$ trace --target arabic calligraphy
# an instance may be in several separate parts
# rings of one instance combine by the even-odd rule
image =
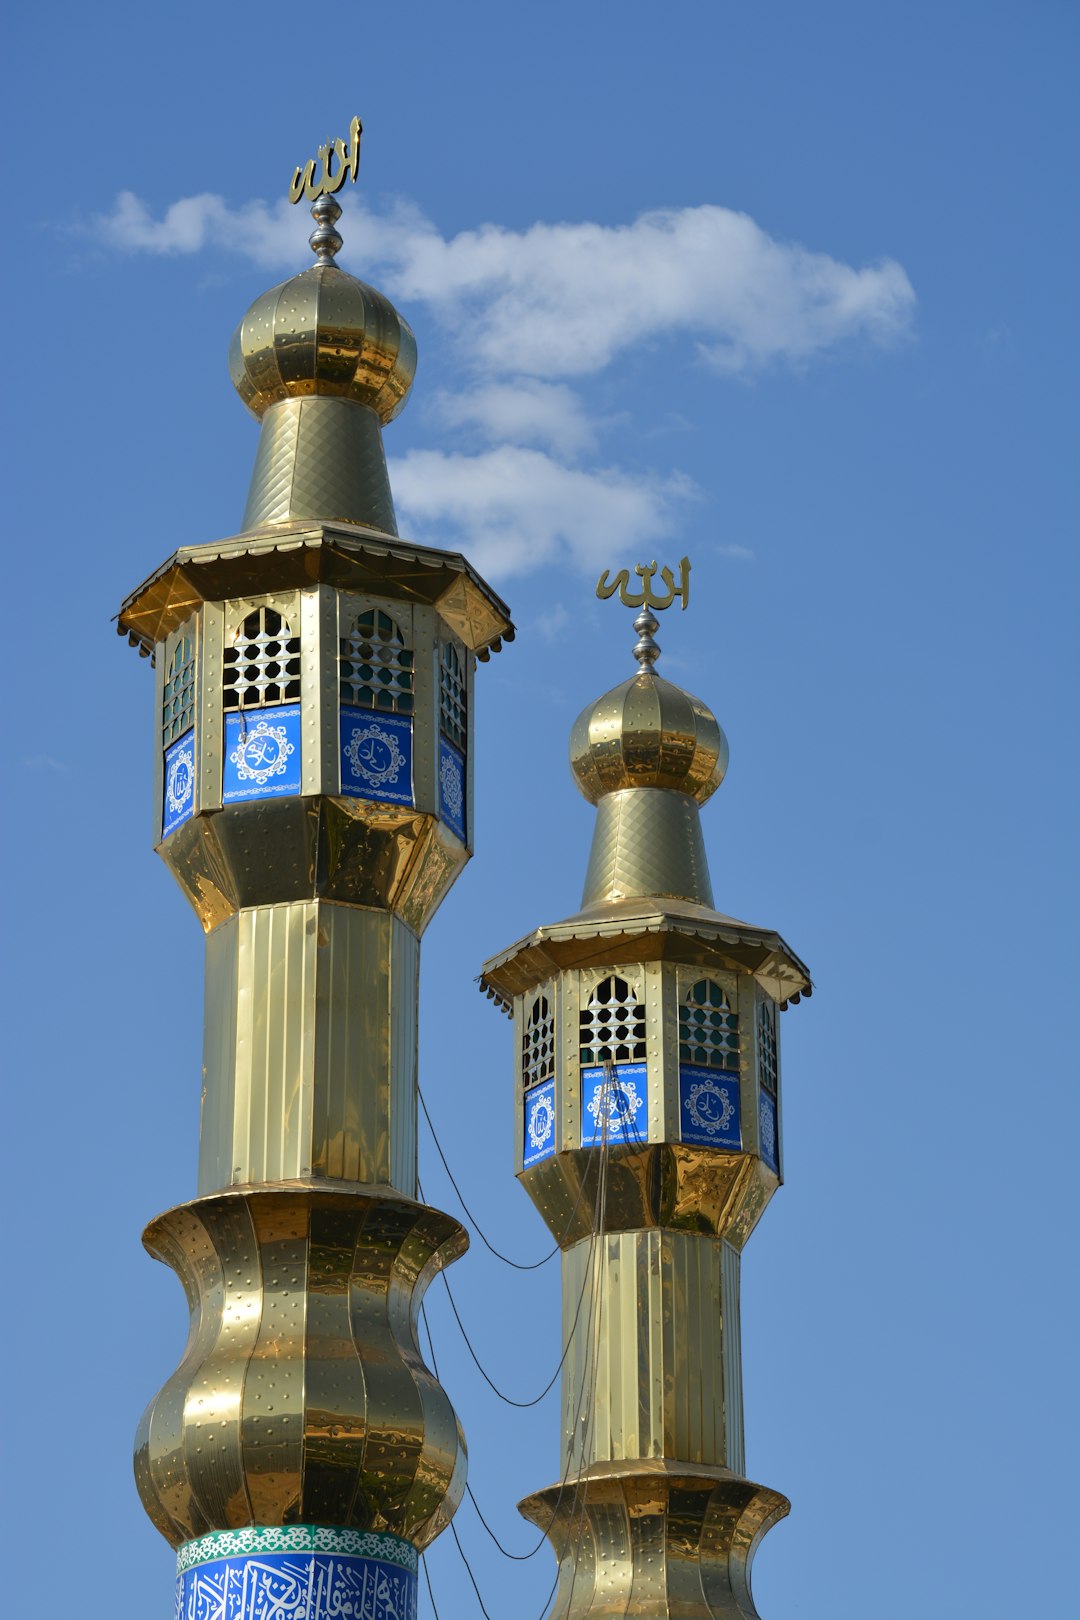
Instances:
[[[182,1620],[416,1620],[416,1579],[406,1570],[373,1560],[311,1554],[223,1560],[186,1571],[179,1584],[178,1613]]]
[[[288,192],[289,203],[298,203],[303,196],[313,203],[322,195],[333,195],[341,188],[347,177],[356,182],[359,162],[362,127],[361,120],[355,116],[351,120],[348,140],[330,139],[317,149],[317,159],[308,159],[303,166],[295,168]]]
[[[689,559],[684,556],[679,565],[679,582],[677,586],[672,570],[667,565],[659,570],[660,579],[666,590],[666,595],[654,590],[653,581],[657,571],[657,561],[636,565],[634,572],[640,581],[640,590],[630,591],[630,570],[620,569],[613,580],[609,579],[609,570],[605,569],[597,583],[596,596],[602,600],[610,599],[617,592],[621,603],[629,608],[647,607],[654,611],[660,611],[670,607],[675,599],[679,598],[683,611],[689,604],[689,578],[691,567]]]

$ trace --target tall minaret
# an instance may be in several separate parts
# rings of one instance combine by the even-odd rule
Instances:
[[[206,931],[205,1037],[197,1198],[152,1220],[143,1242],[180,1275],[192,1311],[182,1363],[147,1409],[137,1437],[135,1475],[147,1514],[178,1553],[178,1616],[222,1620],[323,1620],[344,1615],[403,1620],[415,1614],[417,1556],[452,1517],[464,1486],[464,1440],[450,1402],[418,1351],[416,1315],[429,1280],[467,1247],[458,1222],[416,1201],[417,1002],[420,935],[472,852],[473,668],[514,633],[506,608],[460,555],[427,549],[397,537],[381,431],[403,406],[414,374],[414,336],[386,298],[339,268],[334,144],[314,193],[316,264],[256,300],[236,331],[230,357],[233,384],[263,426],[241,534],[179,550],[122,604],[119,628],[156,662],[154,841]]]
[[[549,1535],[561,1567],[552,1620],[597,1620],[628,1614],[689,1620],[756,1615],[749,1588],[750,1562],[759,1539],[788,1509],[786,1498],[745,1478],[739,1309],[740,1253],[782,1175],[777,1013],[811,989],[807,971],[778,935],[715,912],[698,811],[724,777],[729,751],[722,731],[705,704],[655,674],[657,620],[646,605],[635,622],[639,671],[586,709],[574,725],[569,755],[578,786],[598,811],[581,912],[539,929],[484,965],[481,983],[515,1019],[517,1173],[562,1250],[564,1364],[561,1481],[523,1501],[522,1512]],[[648,603],[654,566],[641,568],[642,591],[621,595]],[[686,607],[690,565],[683,563],[681,594]]]

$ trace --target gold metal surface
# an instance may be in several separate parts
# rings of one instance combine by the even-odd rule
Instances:
[[[648,670],[642,670],[588,706],[575,721],[570,740],[570,763],[581,792],[594,805],[606,794],[632,787],[664,788],[691,795],[702,805],[722,782],[728,763],[728,743],[714,716],[700,701]]]
[[[320,583],[345,591],[366,592],[387,600],[437,605],[451,628],[483,662],[516,634],[506,606],[460,554],[433,550],[379,531],[336,525],[300,522],[181,549],[123,601],[117,617],[117,632],[148,653],[180,627],[202,604],[299,588]]]
[[[259,419],[277,401],[318,395],[349,400],[369,407],[384,424],[394,419],[403,408],[415,373],[417,353],[412,330],[384,295],[333,265],[316,264],[261,295],[248,310],[233,336],[229,354],[230,375],[242,400]]]
[[[562,1473],[573,1476],[595,1463],[644,1458],[674,1458],[684,1463],[725,1466],[739,1473],[743,1465],[743,1422],[739,1357],[739,1256],[721,1238],[656,1228],[607,1234],[595,1245],[590,1237],[563,1251],[563,1342],[570,1344],[563,1381]],[[601,1324],[595,1339],[572,1331],[580,1300],[583,1320]],[[590,1388],[590,1410],[581,1413],[581,1388]],[[735,1354],[723,1353],[730,1340]]]
[[[457,1222],[433,1209],[377,1190],[325,1185],[266,1186],[222,1193],[181,1206],[152,1221],[143,1237],[149,1252],[176,1270],[187,1293],[192,1325],[183,1361],[143,1416],[136,1444],[136,1479],[147,1514],[173,1546],[215,1529],[303,1522],[390,1531],[423,1548],[446,1526],[465,1488],[464,1442],[449,1400],[422,1360],[414,1330],[421,1298],[436,1272],[464,1252],[468,1240]]]
[[[629,898],[654,897],[682,899],[711,909],[713,898],[697,803],[691,795],[647,787],[637,787],[607,794],[599,802],[582,902],[584,908]]]
[[[636,565],[634,572],[642,583],[639,590],[631,592],[629,588],[629,569],[620,569],[613,580],[609,580],[609,570],[605,569],[598,580],[595,595],[602,600],[608,600],[617,592],[622,605],[632,608],[646,607],[652,611],[664,611],[678,598],[684,611],[689,606],[689,576],[692,568],[688,558],[684,556],[679,566],[679,584],[676,585],[673,571],[666,565],[660,569],[661,579],[666,589],[666,595],[654,591],[652,582],[657,570],[657,562]]]
[[[520,1511],[547,1534],[559,1560],[559,1582],[549,1620],[615,1620],[624,1616],[694,1620],[759,1620],[750,1589],[751,1564],[760,1540],[791,1508],[781,1494],[723,1471],[660,1461],[617,1465],[591,1470],[579,1489],[552,1486],[519,1503]]]
[[[378,419],[372,410],[343,399],[315,397],[283,399],[268,408],[263,418],[253,477],[241,526],[246,531],[272,524],[314,520],[354,522],[394,535],[397,528]]]
[[[333,140],[318,148],[318,168],[314,160],[308,159],[304,165],[295,169],[288,191],[288,200],[294,204],[304,197],[313,202],[323,195],[334,195],[341,187],[347,177],[356,182],[359,163],[362,128],[360,117],[354,116],[351,121],[348,141]],[[332,171],[335,160],[338,165],[337,172]]]
[[[203,1102],[200,1133],[199,1194],[206,1194],[233,1185],[317,1177],[391,1187],[411,1198],[416,1192],[416,1066],[419,941],[414,933],[389,913],[315,901],[243,909],[207,939]]]

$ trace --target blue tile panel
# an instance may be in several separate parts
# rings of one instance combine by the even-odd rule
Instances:
[[[300,794],[301,785],[301,722],[299,704],[226,712],[222,798],[224,803]]]
[[[553,1080],[549,1080],[527,1091],[524,1100],[524,1139],[523,1166],[528,1168],[552,1156],[555,1151],[555,1089]]]
[[[762,1088],[759,1094],[759,1124],[760,1156],[765,1163],[775,1174],[779,1175],[777,1117],[776,1103],[772,1096]]]
[[[340,710],[341,788],[342,795],[411,806],[414,802],[412,758],[412,718],[343,705]]]
[[[287,1527],[276,1534],[252,1530],[253,1540],[265,1539],[267,1550],[291,1539],[310,1543],[289,1551],[261,1550],[230,1553],[227,1532],[220,1548],[208,1547],[207,1556],[186,1561],[180,1548],[175,1620],[308,1620],[415,1620],[417,1609],[417,1575],[405,1560],[332,1550],[312,1550],[315,1539],[358,1545],[398,1539],[359,1532],[314,1530],[309,1527]],[[208,1543],[220,1538],[207,1536],[201,1540]]]
[[[599,1146],[605,1140],[610,1145],[638,1144],[648,1140],[647,1066],[644,1062],[617,1064],[608,1080],[603,1065],[583,1067],[581,1071],[581,1146]]]
[[[466,815],[466,771],[464,758],[460,751],[440,735],[439,775],[440,809],[441,818],[463,842],[467,844]]]
[[[162,819],[162,833],[165,838],[192,815],[195,802],[195,776],[194,731],[190,730],[165,750]]]
[[[682,1142],[714,1146],[731,1151],[741,1151],[741,1129],[739,1078],[738,1073],[680,1063],[680,1129]]]

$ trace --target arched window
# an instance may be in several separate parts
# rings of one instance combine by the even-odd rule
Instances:
[[[679,1051],[680,1061],[699,1066],[737,1072],[739,1066],[739,1017],[732,1009],[725,991],[714,981],[702,979],[691,988],[679,1010]]]
[[[359,614],[349,635],[341,639],[340,648],[341,702],[380,711],[412,715],[414,705],[414,654],[406,648],[400,627],[382,610],[372,609]]]
[[[447,641],[442,648],[440,670],[440,726],[445,737],[464,753],[467,741],[467,699],[465,675],[461,658],[453,644]]]
[[[224,652],[223,705],[225,710],[261,708],[298,700],[300,696],[300,638],[293,635],[287,621],[272,608],[264,606],[251,612],[233,632]]]
[[[764,999],[758,1004],[757,1025],[759,1079],[762,1088],[776,1099],[778,1084],[778,1063],[776,1017],[776,1009],[773,1001]]]
[[[190,633],[183,636],[173,650],[165,682],[162,721],[163,742],[166,747],[190,729],[194,721],[195,690],[194,685],[195,666],[194,637]]]
[[[646,1055],[645,1009],[627,982],[614,974],[596,984],[588,1003],[579,1013],[580,1037],[580,1060],[583,1065],[596,1065],[605,1062],[624,1063],[644,1059]]]
[[[523,1084],[526,1089],[554,1076],[554,1020],[547,998],[542,995],[535,998],[526,1020],[522,1042],[522,1068]]]

